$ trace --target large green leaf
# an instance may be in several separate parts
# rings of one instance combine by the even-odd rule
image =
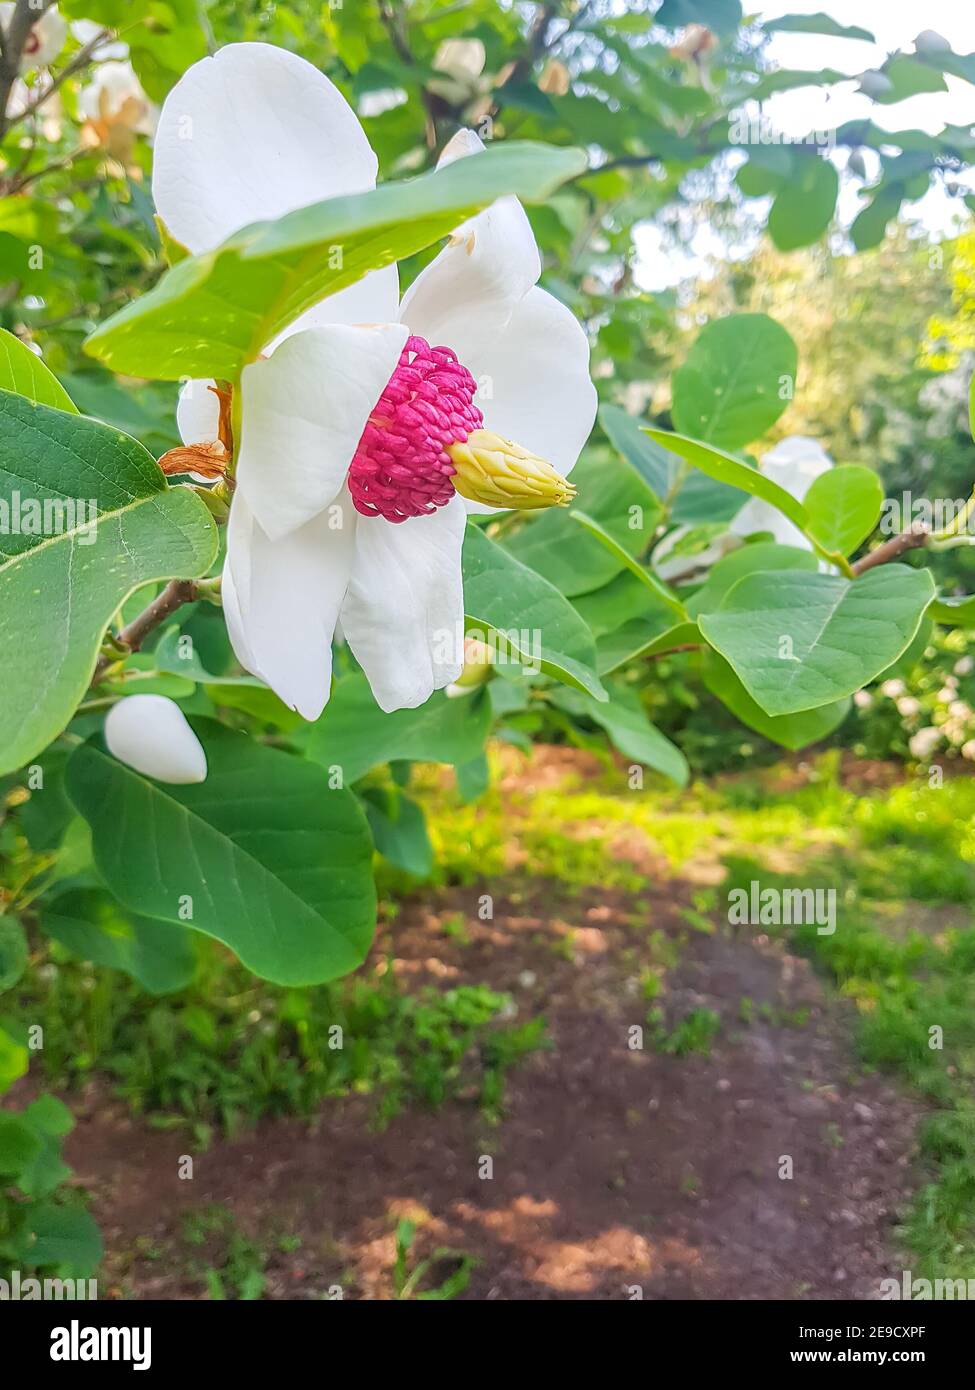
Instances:
[[[327,769],[340,768],[345,785],[351,785],[372,768],[393,761],[427,761],[460,764],[473,759],[483,748],[491,723],[490,702],[478,694],[451,700],[438,691],[422,706],[385,713],[377,706],[365,676],[355,673],[336,682],[328,706],[318,721],[295,737],[308,756]]]
[[[65,389],[37,355],[6,329],[0,329],[0,389],[18,394],[37,404],[45,405],[76,414],[76,408]]]
[[[469,627],[478,628],[499,639],[502,652],[516,663],[545,673],[600,699],[605,698],[597,673],[594,637],[576,610],[552,584],[489,539],[479,528],[468,524],[463,553],[464,595]],[[581,535],[570,520],[571,531]]]
[[[682,602],[657,575],[634,559],[625,548],[596,521],[581,510],[573,508],[569,513],[570,517],[598,540],[640,583],[656,602],[662,605],[681,618],[686,616]]]
[[[931,618],[942,625],[968,627],[975,626],[975,595],[971,596],[941,596],[933,601],[928,611]]]
[[[366,788],[362,795],[365,810],[378,852],[392,864],[417,877],[426,878],[432,870],[434,859],[423,810],[418,804],[394,787]]]
[[[705,583],[687,602],[687,612],[690,616],[717,611],[727,593],[746,574],[784,569],[799,569],[811,572],[818,570],[818,562],[811,552],[800,548],[771,542],[759,542],[749,545],[745,545],[725,556],[713,566]]]
[[[619,573],[623,562],[594,539],[583,534],[562,507],[527,515],[522,526],[505,541],[505,549],[569,598],[596,589]],[[655,531],[661,509],[653,490],[636,469],[619,457],[582,456],[571,477],[577,488],[580,505],[625,551],[634,556],[643,553]]]
[[[105,892],[98,889],[72,889],[60,896],[40,913],[40,928],[48,935],[59,941],[77,956],[101,966],[120,970],[136,979],[152,994],[162,994],[184,988],[193,979],[196,957],[192,938],[184,926],[174,926],[168,922],[151,920],[126,911]]]
[[[843,37],[874,43],[875,39],[871,32],[859,26],[845,26],[823,11],[815,14],[791,14],[763,21],[764,29],[771,31],[809,33],[833,37]]]
[[[682,460],[662,448],[641,429],[639,420],[620,407],[604,403],[599,410],[599,423],[615,449],[644,479],[661,502],[666,499],[678,480],[682,469]]]
[[[699,23],[718,33],[732,33],[742,20],[742,9],[741,0],[665,0],[655,17],[657,23],[674,28],[679,28],[694,23]]]
[[[604,729],[613,744],[624,756],[661,773],[680,786],[686,785],[690,773],[684,754],[652,724],[636,697],[623,686],[609,687],[609,699],[605,702],[599,702],[577,691],[561,690],[552,694],[553,702],[575,715],[587,717]]]
[[[0,993],[10,989],[21,979],[27,964],[28,954],[27,940],[22,926],[16,918],[8,916],[0,916]]]
[[[848,556],[866,539],[875,527],[883,504],[884,494],[880,480],[874,471],[861,465],[840,465],[825,472],[814,480],[803,501],[811,529],[826,548]]]
[[[207,720],[190,721],[205,747],[208,764],[207,781],[196,785],[159,784],[112,758],[95,738],[77,748],[67,767],[67,788],[73,802],[92,827],[95,862],[105,882],[124,905],[143,916],[193,928],[226,943],[255,974],[282,984],[299,985],[323,982],[354,970],[365,957],[375,926],[375,895],[371,870],[372,844],[363,813],[351,791],[331,787],[323,769]]]
[[[40,1267],[53,1267],[72,1277],[86,1277],[92,1274],[101,1260],[103,1251],[102,1239],[97,1226],[89,1212],[78,1206],[69,1207],[50,1203],[41,1203],[29,1210],[27,1233],[20,1256],[27,1263]]]
[[[829,160],[811,152],[796,161],[796,174],[778,190],[769,214],[767,231],[779,250],[789,251],[812,244],[825,233],[833,217],[839,188],[839,178],[835,167]]]
[[[704,660],[703,677],[706,686],[743,724],[777,744],[795,752],[826,737],[840,725],[847,715],[851,706],[850,697],[801,712],[777,716],[768,715],[748,693],[728,663],[716,652],[709,650]]]
[[[385,184],[369,192],[327,200],[269,222],[257,223],[235,234],[214,251],[182,260],[149,292],[101,325],[87,341],[86,349],[115,370],[138,376],[172,379],[188,376],[236,379],[244,365],[258,356],[277,333],[315,303],[360,279],[366,273],[423,250],[500,196],[513,194],[529,202],[545,200],[561,183],[585,169],[585,155],[578,150],[510,141],[416,178]]]
[[[186,487],[169,488],[159,466],[135,440],[85,417],[31,403],[22,397],[0,390],[0,501],[12,517],[19,506],[21,530],[0,536],[0,645],[5,657],[4,696],[0,706],[0,773],[19,767],[49,743],[65,726],[89,684],[102,637],[113,614],[136,587],[158,579],[197,577],[208,570],[217,553],[217,530],[203,502]],[[46,534],[24,533],[24,502],[48,511]]]
[[[672,415],[677,432],[725,449],[737,449],[764,434],[783,412],[793,397],[798,362],[796,346],[786,329],[764,314],[736,314],[709,323],[695,340],[682,366],[674,373]],[[670,449],[671,443],[655,431],[647,431],[657,442]]]
[[[698,617],[703,636],[729,661],[748,692],[768,714],[783,715],[832,703],[860,689],[901,655],[914,636],[935,590],[930,573],[899,564],[874,568],[852,582],[838,576],[787,571],[746,575],[731,588],[717,612]]]

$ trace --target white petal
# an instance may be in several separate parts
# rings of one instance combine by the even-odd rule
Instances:
[[[400,317],[432,345],[455,346],[455,339],[464,326],[476,318],[486,332],[501,332],[516,305],[537,281],[542,270],[538,250],[526,213],[517,199],[505,196],[457,229],[444,250],[418,276],[404,296]],[[485,148],[472,131],[461,131],[451,140],[441,156],[438,168]]]
[[[218,438],[220,406],[216,394],[209,388],[215,385],[214,380],[187,380],[179,392],[176,414],[177,426],[184,445],[215,442]]]
[[[329,697],[331,678],[331,643],[352,567],[357,517],[346,492],[326,511],[280,541],[269,541],[241,495],[236,495],[231,509],[223,583],[224,609],[232,645],[241,664],[268,684],[288,706],[310,721],[318,718]]]
[[[590,349],[585,332],[571,311],[549,292],[535,286],[516,307],[505,331],[496,341],[480,337],[475,324],[454,348],[480,385],[475,401],[484,414],[486,427],[546,458],[562,475],[570,474],[592,429],[599,400],[589,374]]]
[[[173,237],[194,252],[211,249],[242,227],[259,220],[270,219],[327,198],[371,189],[375,184],[378,163],[356,115],[333,83],[304,59],[282,49],[261,43],[232,44],[191,66],[166,98],[156,135],[154,151],[153,192],[158,213]]]
[[[570,474],[593,427],[598,401],[589,373],[590,349],[584,331],[569,309],[542,288],[533,287],[515,309],[501,334],[484,333],[482,322],[471,320],[449,342],[479,383],[475,404],[483,411],[485,427],[542,456],[563,476]],[[498,509],[470,502],[468,511],[484,514]]]
[[[265,350],[270,354],[282,342],[296,333],[330,324],[365,325],[383,324],[397,321],[399,317],[399,287],[398,266],[394,264],[368,274],[363,279],[324,299],[307,310],[281,332]]]
[[[365,425],[396,366],[407,339],[407,328],[396,323],[370,326],[329,325],[290,336],[270,358],[247,365],[241,376],[242,418],[237,473],[238,489],[267,536],[274,542],[308,522],[332,502],[343,485]]]
[[[395,525],[380,517],[360,518],[357,530],[355,564],[341,619],[347,643],[365,672],[378,704],[384,711],[421,706],[433,692],[458,678],[463,664],[463,588],[460,556],[467,519],[463,501],[458,495],[430,516],[411,518]]]
[[[105,742],[113,756],[143,774],[171,784],[203,783],[207,774],[207,760],[202,746],[178,705],[161,695],[141,694],[124,697],[109,711],[104,728]]]
[[[813,481],[833,466],[833,460],[814,439],[803,436],[790,436],[780,441],[760,459],[759,468],[762,473],[787,491],[798,501],[802,501]],[[733,534],[744,536],[758,532],[769,532],[778,543],[809,550],[812,543],[774,506],[758,498],[751,498],[732,519],[729,529]]]

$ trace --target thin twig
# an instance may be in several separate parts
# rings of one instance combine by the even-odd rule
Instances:
[[[113,37],[110,31],[106,29],[93,38],[81,49],[69,63],[54,76],[46,87],[41,91],[19,112],[10,117],[7,122],[8,129],[31,116],[60,88],[67,79],[87,66],[99,48]]]
[[[138,651],[147,636],[181,606],[194,601],[198,596],[197,585],[193,580],[175,580],[170,581],[155,599],[130,623],[120,632],[115,640],[118,646],[127,654]],[[104,654],[97,662],[91,683],[95,685],[117,658]]]
[[[930,533],[926,527],[920,524],[916,524],[908,530],[893,537],[854,563],[851,568],[855,577],[875,567],[898,559],[910,550],[927,545]]]

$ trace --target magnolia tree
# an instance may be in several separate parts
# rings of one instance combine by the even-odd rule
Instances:
[[[837,729],[857,691],[889,672],[937,621],[967,622],[975,600],[938,598],[923,552],[967,540],[967,510],[937,528],[882,526],[883,489],[871,469],[833,463],[816,440],[788,437],[756,460],[747,451],[771,431],[795,395],[799,354],[787,331],[763,314],[741,314],[707,325],[673,375],[668,413],[653,420],[624,410],[665,327],[659,305],[633,285],[633,224],[689,205],[688,180],[719,175],[737,144],[737,181],[713,205],[752,206],[783,250],[819,240],[834,216],[840,156],[869,189],[850,235],[859,248],[878,241],[903,200],[961,168],[973,144],[968,132],[886,134],[867,121],[802,143],[769,139],[759,103],[774,92],[843,75],[772,70],[734,0],[627,11],[600,4],[536,6],[528,21],[488,4],[330,9],[323,34],[301,15],[243,19],[237,41],[218,48],[196,4],[18,3],[1,11],[0,133],[4,133],[0,246],[10,277],[0,355],[0,614],[4,670],[0,731],[11,874],[0,931],[0,984],[14,984],[27,962],[25,925],[159,993],[184,986],[194,971],[193,933],[219,939],[257,976],[294,987],[336,979],[362,964],[375,928],[374,854],[422,878],[432,858],[421,811],[407,790],[411,762],[451,763],[465,799],[486,787],[488,736],[523,739],[540,713],[607,734],[640,787],[645,769],[683,785],[687,759],[649,720],[642,695],[662,654],[686,651],[702,681],[745,725],[794,750]],[[0,1254],[74,1270],[98,1257],[89,1218],[50,1199],[64,1172],[57,1149],[71,1116],[46,1097],[0,1127],[0,1168],[20,1189]],[[860,84],[879,103],[975,74],[975,63],[926,36]],[[42,1038],[9,1021],[0,1030],[0,1084],[20,1076]],[[146,413],[155,385],[123,391],[122,381],[178,384],[178,443]],[[775,21],[778,28],[863,38],[822,15]],[[104,241],[134,259],[126,286],[113,285]],[[70,346],[91,323],[84,371]],[[308,57],[254,37],[297,41]],[[232,6],[209,8],[218,32]]]

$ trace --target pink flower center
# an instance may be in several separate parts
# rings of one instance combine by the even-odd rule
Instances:
[[[473,403],[477,382],[449,347],[430,347],[422,337],[410,336],[398,364],[372,412],[361,437],[347,479],[355,507],[363,516],[382,516],[392,523],[431,513],[456,495],[451,479],[456,470],[446,450],[452,444],[464,441],[484,423],[482,414]]]

